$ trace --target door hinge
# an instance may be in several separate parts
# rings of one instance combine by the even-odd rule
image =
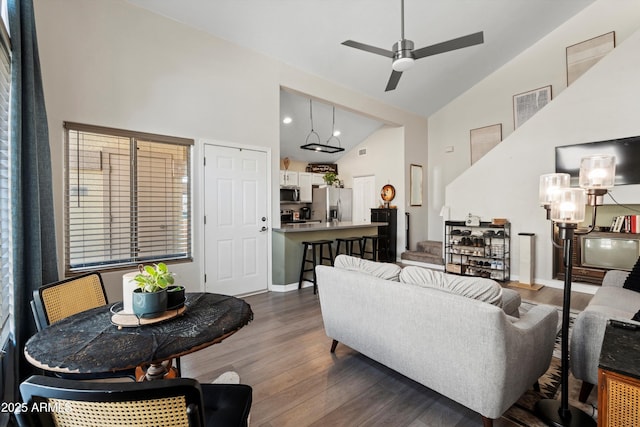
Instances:
[[[204,223],[206,226],[206,214],[204,217]]]
[[[203,160],[203,166],[206,166],[206,157],[204,157]]]
[[[205,284],[207,280],[207,276],[205,273],[204,278],[204,279]]]

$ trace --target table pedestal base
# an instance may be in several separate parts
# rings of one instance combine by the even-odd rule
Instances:
[[[158,363],[152,363],[147,368],[140,366],[136,368],[136,377],[138,382],[146,381],[150,381],[160,379],[168,379],[180,377],[179,376],[176,369],[172,365],[172,359]]]

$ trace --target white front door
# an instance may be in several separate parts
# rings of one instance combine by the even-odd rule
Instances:
[[[268,239],[267,216],[268,210],[267,189],[267,152],[206,144],[204,148],[205,163],[204,170],[204,210],[205,218],[204,233],[205,249],[204,262],[206,291],[230,295],[240,295],[267,290],[268,284]]]

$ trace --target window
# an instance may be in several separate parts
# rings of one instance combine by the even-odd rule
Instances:
[[[1,346],[9,332],[9,320],[12,309],[12,291],[13,287],[11,235],[11,217],[10,190],[11,186],[10,177],[10,153],[9,122],[10,100],[11,67],[9,38],[5,26],[0,19],[0,339]]]
[[[193,140],[78,124],[66,122],[64,126],[66,136],[65,161],[65,268],[67,273],[98,269],[122,267],[159,261],[191,258],[191,180],[190,156]]]

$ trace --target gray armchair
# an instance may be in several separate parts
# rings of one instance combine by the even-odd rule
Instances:
[[[583,382],[579,398],[580,402],[585,402],[598,379],[598,367],[600,355],[606,324],[609,319],[616,319],[631,323],[638,323],[631,320],[635,313],[640,310],[640,292],[629,290],[622,287],[629,273],[625,271],[612,270],[607,272],[603,280],[602,286],[596,293],[586,308],[577,317],[573,327],[570,344],[570,359],[571,371],[575,377]]]

